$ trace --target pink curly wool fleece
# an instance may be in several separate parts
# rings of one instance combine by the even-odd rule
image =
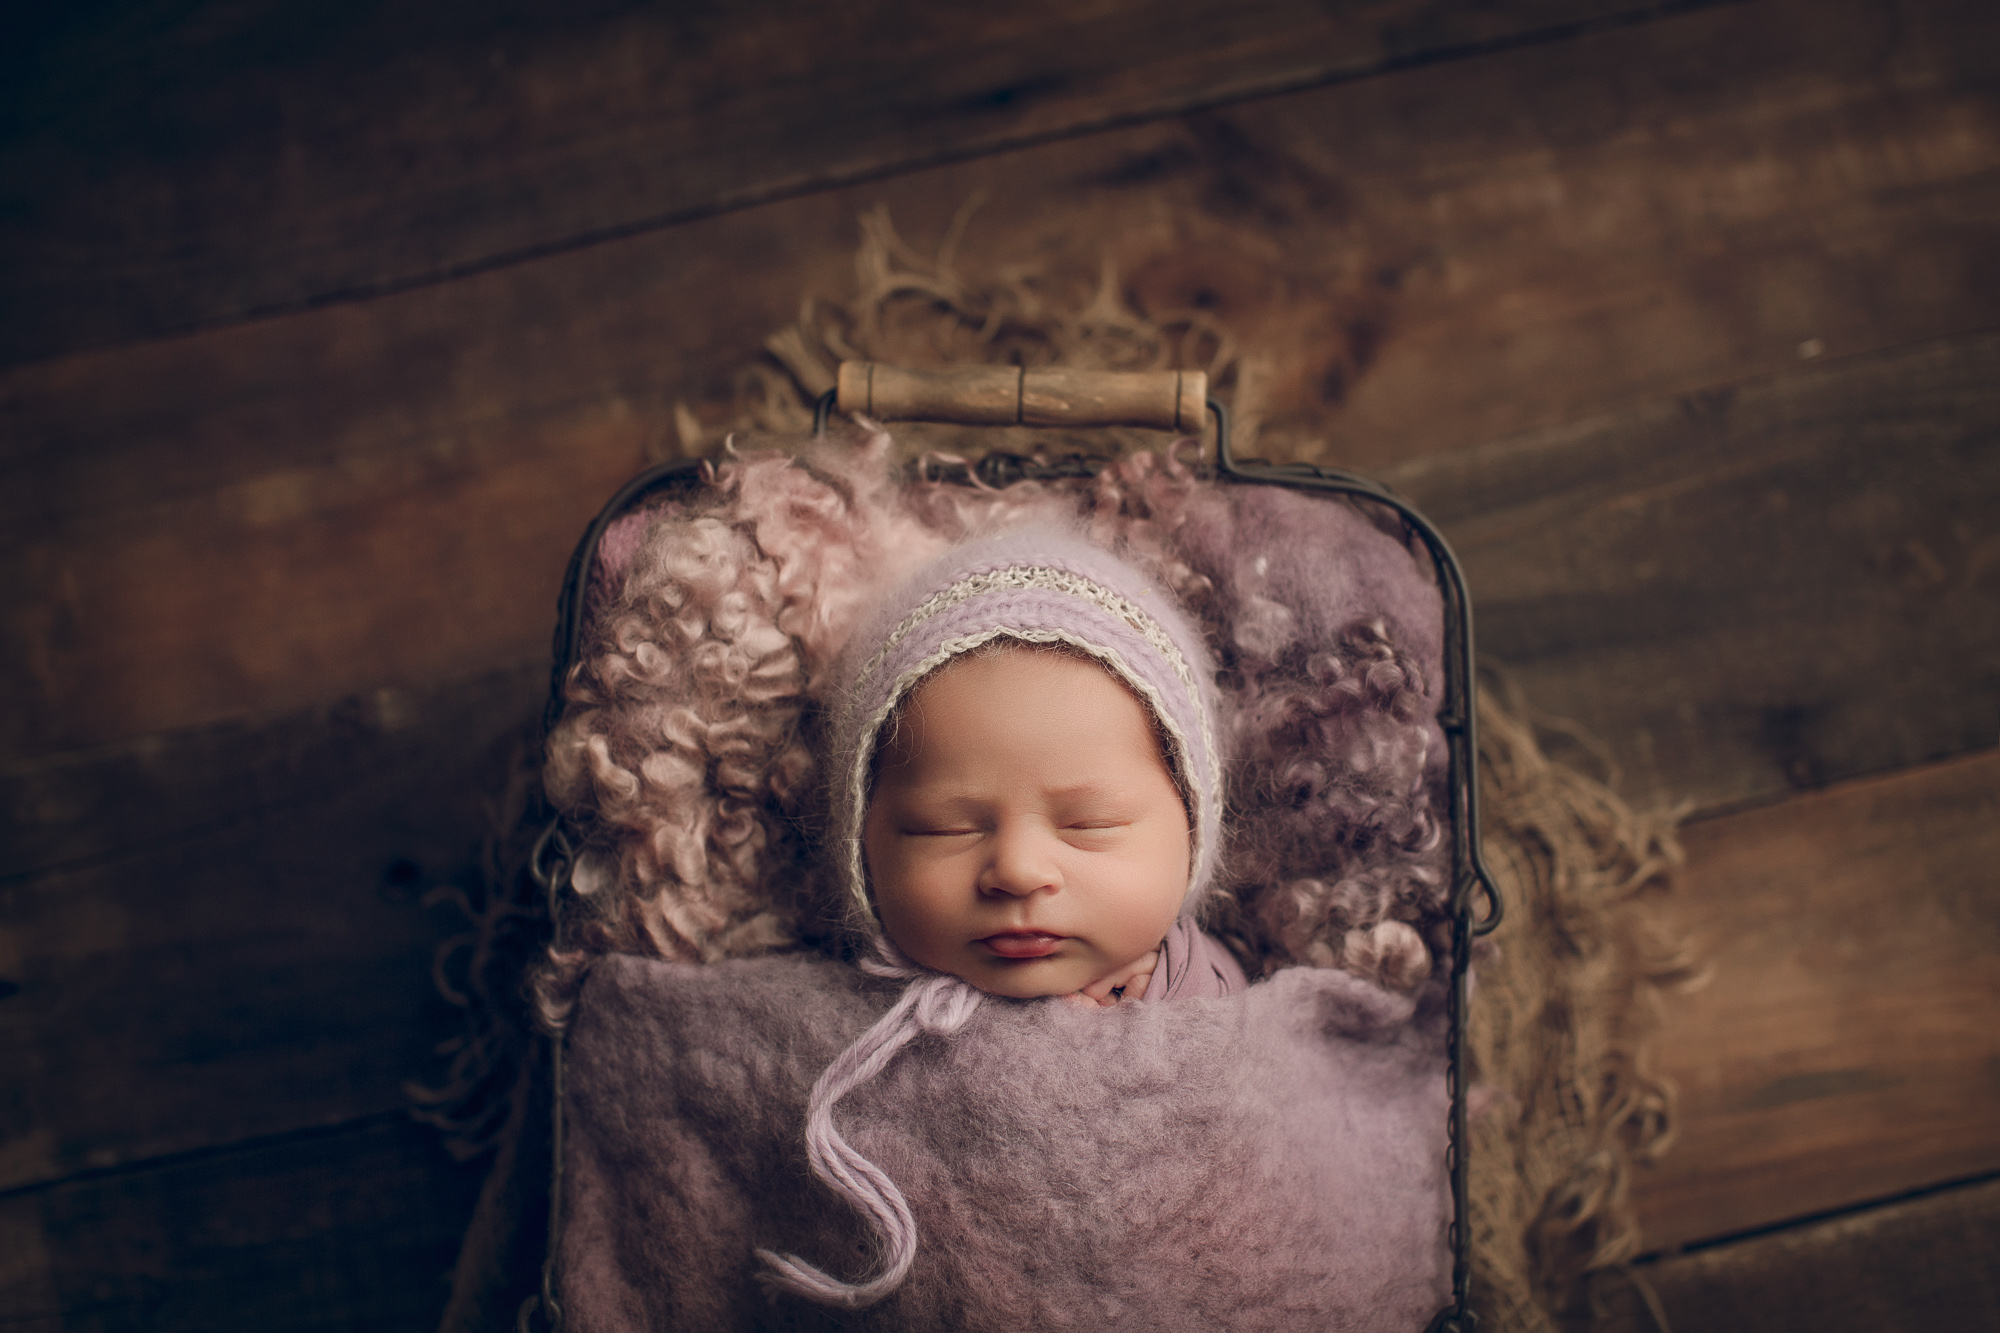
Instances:
[[[885,1011],[894,993],[839,962],[796,956],[689,966],[611,955],[592,967],[570,1034],[562,1269],[567,1326],[577,1333],[671,1329],[1064,1330],[1418,1330],[1449,1298],[1441,1015],[1436,986],[1403,998],[1335,970],[1293,969],[1236,996],[1086,1010],[1051,1001],[989,1001],[950,1039],[921,1037],[843,1107],[856,1146],[904,1184],[925,1242],[906,1281],[882,1302],[862,1311],[834,1311],[760,1286],[752,1247],[769,1244],[859,1275],[875,1266],[849,1208],[808,1175],[799,1130],[813,1077]]]

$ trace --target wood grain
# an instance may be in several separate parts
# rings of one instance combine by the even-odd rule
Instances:
[[[424,1127],[394,1117],[0,1196],[0,1322],[24,1333],[98,1333],[142,1329],[155,1333],[220,1329],[353,1330],[430,1330],[445,1304],[450,1270],[479,1185],[479,1169],[452,1163]]]
[[[432,987],[432,950],[464,924],[447,908],[423,908],[420,897],[435,884],[471,882],[486,802],[503,776],[510,743],[539,712],[542,672],[528,669],[323,714],[161,742],[150,754],[117,749],[89,764],[67,761],[38,794],[77,820],[51,819],[23,849],[53,866],[0,884],[0,1066],[10,1071],[0,1103],[0,1191],[71,1174],[404,1108],[404,1081],[442,1075],[436,1043],[457,1033],[460,1021]],[[136,813],[172,782],[180,758],[185,782],[145,814]]]
[[[1205,416],[1206,374],[1200,371],[1115,372],[988,365],[919,369],[843,360],[838,370],[836,405],[839,411],[890,421],[950,422],[981,425],[1078,426],[1083,427],[1136,426],[1199,436]]]
[[[1385,474],[1445,530],[1468,571],[1481,652],[1513,668],[1532,702],[1582,723],[1604,742],[1622,770],[1621,790],[1639,805],[1717,807],[1981,748],[2000,740],[2000,472],[2000,337],[1986,336],[1819,368],[1666,402]]]
[[[345,4],[229,5],[211,0],[166,11],[131,3],[12,21],[0,72],[12,115],[0,120],[0,362],[39,357],[432,280],[776,197],[1103,126],[1572,30],[1581,23],[1656,9],[1638,0],[1533,0],[1498,7],[1461,0],[1330,6],[1294,0],[1054,3],[830,6],[785,0],[745,5]]]
[[[1634,1191],[1649,1247],[1668,1248],[2000,1170],[2000,1034],[1992,1019],[2000,1010],[2000,878],[2000,751],[1955,760],[1689,826],[1687,882],[1672,914],[1714,960],[1711,984],[1671,1002],[1658,1064],[1681,1088],[1681,1133],[1658,1167],[1641,1175]]]
[[[2000,118],[1971,7],[1870,0],[1767,0],[1328,88],[935,169],[863,190],[824,193],[414,291],[121,350],[73,356],[0,375],[0,686],[25,703],[0,725],[0,752],[24,757],[462,674],[539,651],[553,581],[576,531],[615,482],[674,441],[676,402],[715,422],[735,371],[807,291],[850,291],[852,216],[885,199],[919,245],[931,245],[967,196],[988,192],[964,250],[994,264],[1059,253],[1094,280],[1099,251],[1113,257],[1142,308],[1205,308],[1257,350],[1266,439],[1291,431],[1299,453],[1375,467],[1797,365],[1804,341],[1834,357],[2000,322],[1993,219],[2000,214]]]
[[[236,721],[120,742],[0,769],[0,886],[54,870],[80,870],[95,863],[138,855],[190,838],[246,827],[369,783],[394,780],[457,750],[454,763],[481,758],[539,714],[548,686],[546,666],[531,663],[413,691],[384,688],[284,716]]]
[[[1993,1258],[2000,1250],[2000,1182],[1987,1181],[1637,1266],[1639,1274],[1652,1284],[1674,1329],[1719,1333],[1764,1333],[1768,1330],[1812,1329],[1817,1333],[1932,1333],[1936,1330],[2000,1328],[2000,1275]],[[1606,1314],[1591,1326],[1600,1333],[1657,1333],[1630,1286],[1608,1277],[1603,1285]]]

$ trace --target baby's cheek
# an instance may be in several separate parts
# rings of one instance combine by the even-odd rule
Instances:
[[[878,888],[876,899],[877,915],[890,942],[917,963],[967,979],[964,951],[968,938],[968,919],[963,905],[957,902],[950,886],[920,873],[901,877]]]

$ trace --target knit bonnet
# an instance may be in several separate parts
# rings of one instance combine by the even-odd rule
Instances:
[[[1058,529],[1037,525],[962,544],[930,563],[882,602],[852,638],[830,681],[830,846],[842,885],[859,920],[873,930],[878,923],[863,856],[862,837],[876,752],[886,722],[925,679],[957,658],[999,639],[1066,646],[1095,660],[1122,682],[1149,710],[1188,816],[1191,844],[1190,876],[1182,913],[1196,910],[1214,876],[1219,843],[1221,769],[1214,736],[1212,670],[1200,639],[1164,589],[1109,552]]]

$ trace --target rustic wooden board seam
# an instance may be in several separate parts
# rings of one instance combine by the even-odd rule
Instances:
[[[238,1153],[332,1138],[381,1126],[415,1122],[407,1111],[371,1112],[332,1121],[294,1127],[288,1129],[125,1160],[109,1166],[81,1168],[61,1176],[0,1187],[0,1203],[69,1186],[88,1185],[143,1173],[223,1159]]]
[[[301,299],[254,303],[231,313],[189,319],[134,337],[84,343],[5,360],[4,366],[28,366],[82,351],[107,350],[397,294],[504,269],[767,204],[879,182],[943,166],[1093,135],[1460,60],[1473,59],[1674,18],[1704,10],[1744,4],[1749,0],[1660,0],[1608,14],[1598,14],[1488,38],[1460,42],[1350,65],[1333,64],[1322,70],[1256,79],[1209,96],[1191,96],[1126,111],[1083,117],[1051,129],[973,137],[961,146],[909,153],[867,166],[727,190],[697,204],[596,227],[395,278],[336,287]]]
[[[1687,830],[1688,866],[1679,892],[1660,904],[1661,918],[1688,936],[1713,970],[1707,986],[1667,999],[1651,1066],[1680,1087],[1678,1138],[1656,1165],[1639,1169],[1630,1185],[1648,1237],[1663,1249],[1701,1238],[1739,1234],[2000,1169],[2000,1125],[1988,1108],[2000,1091],[2000,1034],[1979,1018],[2000,1002],[1989,959],[2000,942],[2000,903],[1991,892],[1991,870],[2000,842],[2000,749],[1856,780]]]
[[[1270,98],[1279,97],[1458,60],[1478,58],[1711,9],[1746,4],[1753,0],[1668,0],[1626,13],[1592,17],[1503,37],[1384,60],[1372,65],[1273,80],[1211,98],[1197,98],[1139,111],[1081,120],[1057,129],[990,140],[777,186],[745,188],[708,202],[448,266],[406,279],[356,285],[303,300],[250,307],[238,314],[193,322],[169,331],[117,343],[95,345],[93,349],[137,345],[146,341],[411,291],[789,199],[870,184],[930,169]],[[5,363],[24,366],[63,355],[57,353]]]
[[[1865,1216],[1882,1209],[1917,1203],[2000,1182],[2000,1171],[1972,1173],[1881,1196],[1861,1199],[1845,1204],[1739,1230],[1693,1240],[1668,1248],[1649,1249],[1634,1258],[1635,1265],[1651,1266],[1765,1237],[1801,1232],[1829,1222]]]

